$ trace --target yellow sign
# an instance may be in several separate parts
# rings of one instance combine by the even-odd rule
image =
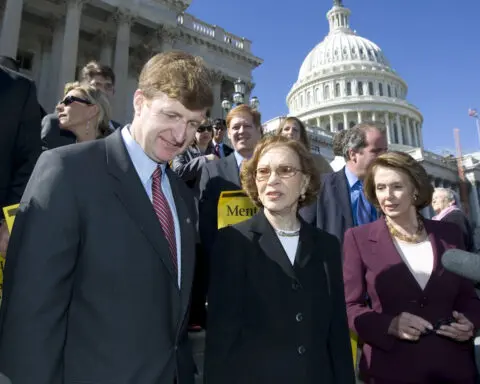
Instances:
[[[225,191],[221,193],[218,203],[218,229],[239,223],[248,219],[255,215],[258,209],[246,194],[244,191],[238,190],[240,191]]]
[[[17,210],[18,210],[19,204],[15,204],[15,205],[8,206],[3,208],[3,211],[5,219],[9,233],[13,232],[12,231],[14,221]],[[0,253],[0,300],[1,300],[3,289],[3,274],[5,263],[5,255],[4,255]]]
[[[351,331],[350,332],[350,339],[352,351],[353,361],[354,367],[355,372],[356,370],[357,365],[357,361],[358,341],[358,336],[355,332]]]

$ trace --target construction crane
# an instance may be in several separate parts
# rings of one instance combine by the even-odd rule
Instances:
[[[457,163],[458,173],[460,181],[459,183],[460,191],[460,197],[464,211],[467,216],[469,215],[468,187],[465,178],[462,153],[460,139],[460,131],[457,127],[454,130],[454,135],[456,151]]]

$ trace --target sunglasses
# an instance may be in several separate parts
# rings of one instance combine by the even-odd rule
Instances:
[[[202,133],[206,131],[211,132],[212,132],[212,126],[201,126],[197,128],[197,132],[200,133]]]
[[[217,126],[213,126],[213,129],[217,131],[219,130],[222,131],[226,129],[226,127],[221,125],[215,125]]]
[[[89,101],[88,100],[73,96],[66,96],[62,101],[61,100],[59,104],[64,104],[62,105],[67,106],[75,102],[81,103],[87,105],[91,105],[93,104]]]

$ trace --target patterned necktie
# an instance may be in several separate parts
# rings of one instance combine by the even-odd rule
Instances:
[[[366,224],[372,222],[372,208],[370,204],[367,200],[364,194],[363,189],[363,184],[360,180],[356,183],[359,183],[359,193],[357,203],[357,225]]]
[[[220,158],[221,157],[220,152],[220,148],[219,144],[215,144],[214,151],[215,151],[215,155]]]
[[[152,199],[155,212],[159,220],[166,239],[168,243],[175,271],[178,269],[175,230],[172,212],[161,187],[161,181],[162,171],[160,166],[157,167],[152,175]]]

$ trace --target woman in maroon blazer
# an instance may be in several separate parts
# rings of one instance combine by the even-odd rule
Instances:
[[[367,199],[381,210],[385,215],[375,222],[347,230],[344,241],[344,278],[348,320],[350,328],[357,332],[364,344],[360,367],[360,372],[364,382],[377,384],[396,383],[436,384],[447,383],[474,383],[476,374],[474,362],[472,337],[475,329],[480,326],[480,300],[476,297],[472,283],[445,270],[440,261],[442,254],[449,248],[463,248],[462,234],[455,225],[422,219],[418,211],[430,204],[433,191],[424,168],[410,156],[400,152],[389,152],[378,157],[371,166],[364,182],[364,192]]]

